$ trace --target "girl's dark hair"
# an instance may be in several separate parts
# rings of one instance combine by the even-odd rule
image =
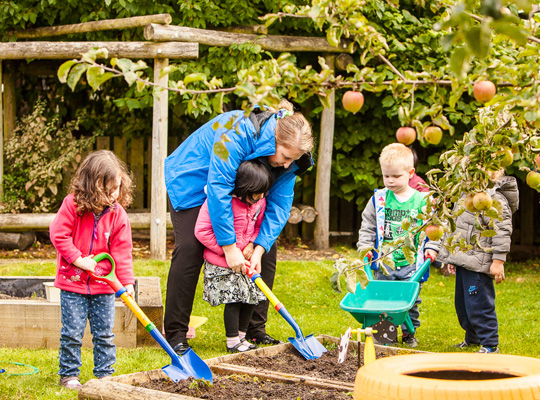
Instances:
[[[76,172],[71,183],[70,192],[74,194],[75,202],[77,206],[77,213],[80,215],[87,211],[93,212],[99,214],[107,207],[114,207],[109,198],[110,194],[114,191],[117,177],[121,177],[120,191],[117,202],[125,208],[132,204],[133,178],[131,173],[126,166],[113,152],[106,150],[100,150],[89,154],[82,162]]]
[[[241,163],[237,171],[235,187],[231,194],[236,196],[241,199],[242,202],[247,203],[249,201],[254,202],[252,196],[261,193],[267,194],[273,184],[273,177],[268,167],[258,160],[249,160]]]

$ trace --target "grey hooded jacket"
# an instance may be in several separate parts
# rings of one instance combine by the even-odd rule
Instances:
[[[489,273],[491,264],[494,259],[506,261],[506,257],[510,250],[512,229],[512,214],[518,209],[519,203],[519,193],[516,178],[505,176],[498,180],[493,188],[487,191],[492,197],[500,202],[503,210],[502,216],[502,220],[495,220],[495,227],[496,235],[492,237],[480,237],[480,245],[484,248],[492,248],[492,252],[485,252],[478,246],[467,252],[458,252],[451,254],[443,245],[438,256],[438,260],[474,271],[490,275]],[[455,219],[456,225],[456,231],[451,235],[456,235],[461,233],[461,238],[464,238],[469,244],[472,235],[481,233],[474,227],[477,220],[475,214],[466,211]],[[490,218],[484,217],[482,221],[483,225],[487,226]]]

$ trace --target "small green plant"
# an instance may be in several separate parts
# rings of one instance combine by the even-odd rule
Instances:
[[[75,139],[73,133],[78,129],[82,118],[60,125],[60,115],[47,116],[47,107],[45,101],[39,99],[34,106],[32,112],[21,119],[5,146],[4,196],[0,211],[5,213],[32,212],[48,212],[55,211],[63,197],[61,187],[64,173],[68,167],[75,169],[82,157],[83,152],[90,148],[94,140],[94,136],[86,138]]]
[[[189,386],[189,389],[194,389],[198,391],[199,389],[200,388],[206,386],[210,387],[214,385],[210,382],[204,379],[193,379]]]

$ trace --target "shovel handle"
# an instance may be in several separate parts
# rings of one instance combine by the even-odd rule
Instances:
[[[283,307],[282,303],[280,302],[270,289],[261,278],[260,274],[256,273],[248,264],[245,264],[246,270],[246,274],[261,290],[276,309],[279,313],[279,309]]]
[[[147,331],[151,331],[154,325],[148,318],[140,308],[133,298],[127,294],[126,288],[121,284],[116,275],[115,270],[115,262],[111,255],[107,253],[100,253],[93,258],[94,261],[99,262],[106,259],[111,263],[112,267],[111,271],[105,276],[96,275],[95,273],[88,271],[89,275],[95,280],[107,283],[115,292],[117,297],[120,297],[123,301],[132,311],[143,325]]]
[[[107,275],[101,276],[87,270],[88,273],[94,280],[104,282],[110,285],[111,287],[116,293],[124,287],[119,281],[116,276],[115,269],[115,262],[111,255],[107,253],[100,253],[93,257],[93,260],[97,263],[105,259],[106,259],[111,263],[112,267],[111,271]],[[119,298],[120,296],[118,293],[117,295]]]

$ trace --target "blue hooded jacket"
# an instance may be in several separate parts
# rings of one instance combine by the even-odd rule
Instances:
[[[237,170],[241,162],[275,154],[276,149],[275,132],[277,121],[275,115],[271,115],[263,124],[259,131],[250,118],[244,117],[243,111],[238,110],[221,114],[203,125],[188,137],[165,161],[165,181],[168,194],[173,207],[177,211],[189,209],[203,204],[208,195],[208,204],[211,221],[217,241],[220,246],[230,245],[236,242],[231,204],[231,193],[234,188]],[[299,169],[298,160],[282,173],[275,181],[267,197],[267,207],[259,234],[254,243],[262,246],[268,252],[288,220],[294,196],[295,179]],[[221,141],[221,137],[225,132],[231,141],[225,143],[229,156],[227,160],[222,160],[214,151],[214,144]],[[223,127],[233,119],[236,130],[228,130]],[[216,131],[213,126],[217,121],[220,126]],[[309,155],[308,165],[304,170],[313,164]],[[203,190],[207,186],[207,195]]]

